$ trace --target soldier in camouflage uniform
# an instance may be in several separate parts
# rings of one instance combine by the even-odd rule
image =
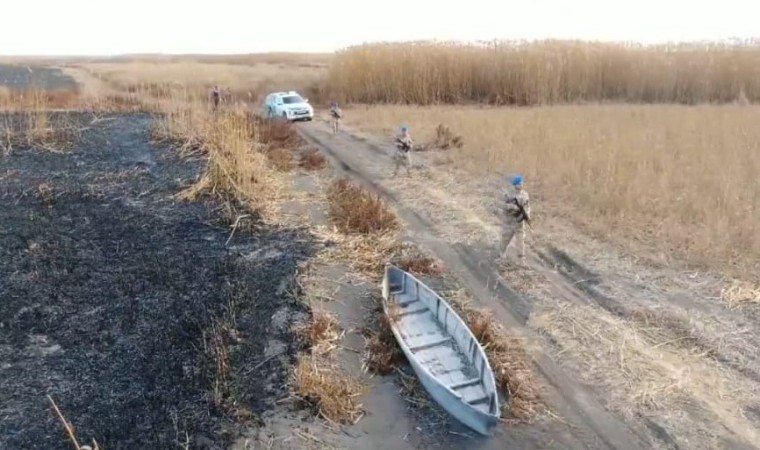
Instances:
[[[409,133],[408,127],[404,125],[401,128],[401,133],[397,136],[395,141],[397,149],[393,158],[395,167],[393,177],[397,176],[398,171],[401,166],[406,166],[407,175],[410,175],[411,165],[412,165],[411,158],[411,154],[413,147],[413,141]]]
[[[515,189],[515,193],[507,192],[505,196],[502,213],[503,225],[501,239],[500,258],[501,262],[506,262],[506,257],[507,249],[514,238],[517,238],[516,244],[519,258],[521,263],[524,263],[525,253],[525,225],[530,223],[530,215],[531,213],[529,195],[523,184],[523,180],[522,176],[518,175],[513,178],[511,182]]]
[[[333,133],[337,133],[342,116],[342,111],[339,107],[337,102],[332,102],[330,110],[330,119]]]
[[[218,109],[220,101],[221,101],[221,92],[218,86],[215,85],[212,90],[211,97],[212,95],[213,108],[214,110]]]

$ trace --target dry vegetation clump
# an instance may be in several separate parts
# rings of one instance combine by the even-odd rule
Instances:
[[[345,372],[336,364],[330,364],[328,360],[317,355],[303,354],[299,359],[294,371],[294,380],[293,384],[299,398],[314,408],[318,414],[329,420],[337,423],[350,424],[358,422],[363,415],[362,405],[357,401],[363,391],[363,387],[361,383]]]
[[[229,345],[234,332],[234,328],[230,322],[219,319],[216,319],[208,331],[204,331],[202,340],[203,344],[203,355],[207,358],[209,368],[207,370],[212,385],[210,401],[213,408],[226,409],[228,406],[230,370],[230,354]]]
[[[663,345],[667,344],[694,351],[694,353],[712,357],[716,356],[717,350],[709,339],[697,325],[688,314],[675,312],[664,308],[654,309],[637,308],[631,312],[630,317],[640,328],[643,333],[654,340],[661,342],[657,345]]]
[[[398,255],[401,247],[396,231],[382,233],[360,234],[343,234],[335,236],[340,244],[331,252],[326,253],[326,256],[335,257],[346,262],[353,273],[359,273],[374,279],[381,278],[386,262]]]
[[[325,156],[317,149],[312,147],[303,152],[299,161],[299,167],[308,170],[317,171],[322,169],[327,166],[327,160]]]
[[[392,332],[388,316],[379,308],[375,315],[376,318],[370,326],[366,329],[364,334],[366,339],[364,359],[364,369],[380,375],[386,375],[392,372],[401,364],[405,361],[405,357],[398,344],[395,337]]]
[[[271,166],[280,172],[289,172],[294,168],[295,164],[292,151],[282,147],[266,146],[262,151],[270,162]]]
[[[317,355],[323,355],[335,348],[334,343],[341,337],[340,328],[336,316],[320,307],[315,308],[312,304],[312,315],[311,319],[299,325],[295,328],[295,332],[302,346],[311,350],[311,353]]]
[[[204,136],[209,152],[208,166],[206,174],[210,181],[212,191],[226,192],[251,207],[252,210],[262,210],[274,198],[278,189],[266,156],[260,152],[252,151],[257,143],[255,139],[256,131],[246,116],[237,112],[225,112],[216,117],[205,131]]]
[[[244,110],[235,109],[218,111],[214,113],[201,107],[193,108],[193,101],[186,104],[180,104],[173,110],[167,113],[153,131],[154,138],[170,140],[186,153],[202,152],[208,156],[207,167],[199,182],[179,194],[179,198],[190,200],[205,192],[210,192],[241,203],[250,210],[266,214],[275,210],[273,202],[282,192],[282,185],[274,170],[278,166],[266,154],[267,147],[261,143],[259,127]]]
[[[10,113],[0,118],[0,152],[7,154],[11,153],[14,148],[35,148],[53,152],[62,152],[81,140],[84,129],[75,119],[63,113],[57,114],[50,113],[43,104],[38,104],[37,108],[23,113]]]
[[[403,243],[396,249],[395,254],[391,259],[391,263],[402,269],[415,275],[440,275],[445,271],[441,261],[424,253],[418,246],[407,243]]]
[[[257,125],[258,138],[262,144],[281,147],[292,150],[301,145],[303,141],[296,131],[292,124],[287,120],[279,118],[264,118],[254,114],[249,114],[249,119]]]
[[[293,126],[289,121],[278,118],[273,119],[267,118],[263,118],[254,114],[249,114],[249,120],[255,124],[255,129],[257,133],[256,139],[264,146],[262,150],[276,169],[282,172],[287,172],[293,169],[295,164],[293,157],[293,152],[304,142]]]
[[[336,228],[342,235],[338,238],[342,244],[338,248],[340,258],[349,263],[352,270],[375,279],[381,277],[386,263],[390,262],[417,275],[438,275],[442,273],[443,269],[440,261],[426,254],[418,247],[410,243],[401,241],[398,234],[400,223],[397,217],[377,195],[373,195],[369,191],[345,178],[332,181],[327,190],[328,213]]]
[[[46,90],[33,88],[22,90],[13,90],[0,86],[0,109],[15,111],[28,110],[38,110],[42,105],[46,108],[65,109],[77,108],[83,106],[81,100],[79,91],[76,89],[52,89]]]
[[[443,150],[448,150],[453,148],[457,149],[461,149],[464,144],[463,137],[452,132],[449,127],[439,124],[435,130],[435,137],[432,143],[426,147]]]
[[[362,408],[357,399],[362,394],[364,386],[358,379],[344,370],[339,362],[335,361],[333,350],[339,347],[338,341],[344,336],[336,315],[326,310],[323,303],[316,303],[308,293],[307,298],[311,313],[308,319],[294,327],[294,332],[303,351],[299,352],[297,364],[292,374],[293,380],[291,386],[294,396],[310,407],[314,413],[334,423],[355,423],[363,416]]]
[[[535,419],[546,410],[541,387],[537,381],[532,365],[531,359],[525,350],[525,345],[522,339],[508,333],[487,310],[474,308],[468,301],[461,300],[456,296],[452,296],[450,303],[457,311],[484,348],[490,364],[493,370],[497,385],[502,391],[508,395],[508,401],[505,405],[504,418],[507,422],[520,423],[529,422]]]
[[[400,227],[397,217],[386,205],[378,195],[374,195],[345,178],[334,180],[327,190],[327,196],[330,217],[338,229],[342,232],[348,234],[354,233],[365,234],[381,233],[396,230]]]
[[[757,75],[757,68],[760,64],[760,45],[686,44],[675,46],[640,46],[572,41],[551,40],[531,43],[498,42],[485,45],[429,42],[367,44],[348,48],[336,54],[330,66],[328,88],[345,102],[376,103],[430,104],[477,102],[501,105],[538,105],[577,102],[612,101],[639,103],[660,103],[669,102],[691,104],[716,102],[729,103],[743,97],[752,102],[760,100],[760,79]]]
[[[729,287],[723,289],[720,296],[721,300],[731,309],[736,309],[746,307],[752,305],[756,306],[760,305],[760,285],[758,285],[744,281],[734,280]]]

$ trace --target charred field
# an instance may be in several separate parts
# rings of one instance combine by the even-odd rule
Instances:
[[[181,157],[168,146],[149,142],[151,116],[143,114],[110,114],[96,119],[73,112],[68,119],[81,125],[78,137],[64,153],[22,145],[0,156],[0,367],[0,449],[67,449],[72,447],[46,396],[50,395],[75,429],[81,444],[96,441],[106,449],[163,448],[221,448],[233,440],[241,424],[252,423],[287,393],[286,377],[297,350],[290,324],[306,316],[306,309],[288,290],[298,263],[313,256],[317,245],[306,229],[271,227],[260,221],[252,229],[231,234],[232,222],[221,200],[210,196],[188,203],[173,196],[197,180],[205,159]]]
[[[8,64],[4,64],[0,63],[0,86],[5,86],[10,89],[27,89],[31,87],[42,88],[48,90],[72,90],[77,88],[76,82],[72,79],[64,74],[60,69],[42,66],[35,64],[26,65]]]

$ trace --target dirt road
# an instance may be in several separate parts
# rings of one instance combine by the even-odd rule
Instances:
[[[713,294],[717,280],[705,276],[694,277],[636,264],[602,243],[578,245],[579,237],[558,225],[535,237],[529,268],[500,273],[492,263],[496,229],[482,207],[459,193],[465,189],[436,170],[430,156],[419,156],[427,167],[407,179],[403,175],[393,180],[390,145],[352,129],[334,136],[326,125],[318,121],[298,127],[303,136],[330,156],[339,169],[389,200],[406,224],[409,238],[436,254],[482,304],[489,307],[509,329],[528,338],[537,373],[547,387],[552,409],[568,424],[575,443],[562,448],[752,448],[758,440],[758,420],[752,413],[757,406],[756,358],[740,356],[744,348],[759,348],[755,335],[741,332],[741,341],[726,342],[725,335],[696,334],[695,316],[683,319],[675,308],[695,308],[716,313],[733,329],[749,327],[746,318],[698,298]],[[669,276],[681,282],[679,290],[671,285],[642,282]],[[587,257],[593,269],[580,264],[569,252]],[[580,318],[589,329],[579,335],[575,323]],[[710,357],[692,350],[702,344]],[[695,298],[683,298],[688,288]],[[727,365],[735,374],[724,376]],[[689,347],[677,345],[688,341]]]
[[[436,237],[434,230],[428,220],[406,206],[379,181],[383,178],[381,171],[387,168],[387,156],[379,156],[377,147],[365,145],[348,135],[331,136],[325,127],[300,127],[304,136],[330,155],[345,172],[388,199],[408,226],[410,238],[434,252],[446,265],[483,304],[492,307],[503,323],[513,330],[519,329],[528,334],[525,324],[530,313],[531,306],[505,283],[501,281],[494,267],[484,261],[484,257],[463,246],[452,246]],[[547,385],[553,387],[553,401],[558,413],[577,430],[578,448],[649,448],[645,440],[634,430],[601,407],[590,392],[560,370],[546,354],[537,350],[533,355]]]

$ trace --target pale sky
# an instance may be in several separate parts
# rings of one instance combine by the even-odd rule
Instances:
[[[252,53],[270,51],[323,52],[363,42],[428,39],[453,40],[529,39],[555,38],[568,39],[634,41],[645,43],[760,37],[760,0],[490,0],[384,0],[374,1],[342,0],[227,0],[202,1],[183,0],[0,0],[0,55],[106,55],[128,53]]]

